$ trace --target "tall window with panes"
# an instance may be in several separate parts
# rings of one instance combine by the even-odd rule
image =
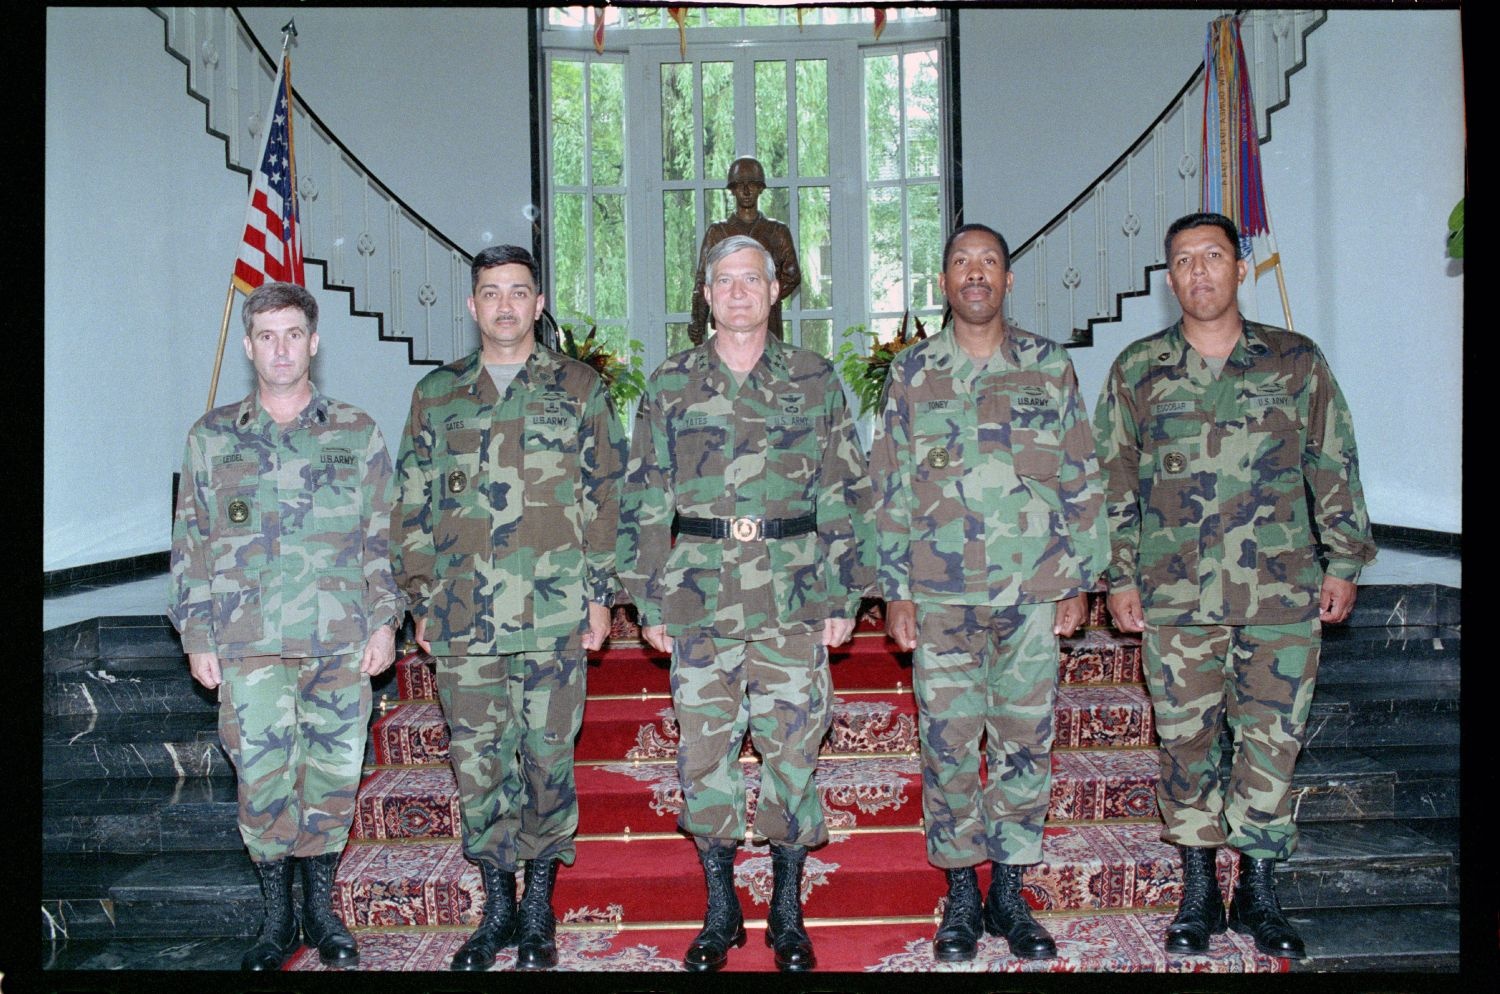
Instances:
[[[804,279],[798,292],[783,303],[784,335],[793,342],[831,356],[853,326],[865,326],[888,338],[908,310],[934,326],[943,306],[936,283],[948,208],[945,97],[946,16],[930,8],[891,8],[880,39],[875,39],[870,8],[806,8],[800,26],[794,8],[687,8],[686,54],[665,8],[605,8],[604,53],[594,51],[594,8],[551,8],[539,14],[545,61],[544,126],[548,290],[553,313],[565,324],[591,319],[617,352],[637,344],[649,369],[687,342],[694,274],[703,232],[735,207],[725,184],[729,164],[743,154],[761,160],[768,182],[758,208],[791,227]]]

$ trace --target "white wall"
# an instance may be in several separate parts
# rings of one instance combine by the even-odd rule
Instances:
[[[295,6],[239,8],[258,40],[273,55],[281,50],[281,26],[294,17],[299,34],[292,49],[292,81],[300,97],[376,176],[470,255],[494,243],[532,245],[531,225],[522,212],[531,200],[529,13],[528,9],[340,8]]]
[[[1097,178],[1146,128],[1201,63],[1206,25],[1217,12],[1200,10],[1028,10],[1001,8],[959,12],[964,221],[992,224],[1017,248]]]
[[[1462,531],[1462,266],[1444,255],[1447,216],[1463,193],[1464,161],[1459,18],[1458,11],[1335,11],[1308,39],[1308,66],[1292,78],[1290,103],[1273,116],[1272,140],[1262,148],[1265,187],[1297,330],[1315,339],[1327,355],[1353,412],[1367,502],[1373,522],[1452,532]],[[1072,351],[1091,410],[1113,358],[1124,344],[1175,321],[1180,313],[1157,273],[1153,297],[1127,301],[1122,323],[1095,326],[1095,348]],[[1261,320],[1283,324],[1274,274],[1268,272],[1256,287]]]
[[[44,507],[43,568],[51,570],[162,550],[169,544],[169,488],[188,425],[201,413],[228,276],[243,221],[245,178],[224,169],[222,145],[204,133],[204,107],[185,94],[183,66],[162,51],[162,21],[145,9],[51,8],[47,23]],[[1310,67],[1294,77],[1291,106],[1277,114],[1265,156],[1268,194],[1287,268],[1297,325],[1324,345],[1354,409],[1372,517],[1381,523],[1460,531],[1461,275],[1441,258],[1444,220],[1463,189],[1457,12],[1336,12],[1310,38]],[[295,14],[300,32],[293,81],[317,113],[405,200],[469,251],[495,241],[530,242],[520,210],[530,199],[525,12],[250,8],[247,19],[272,50],[281,24]],[[1200,59],[1205,11],[965,11],[961,14],[965,193],[970,219],[993,221],[1019,242],[1092,180],[1158,112]],[[406,366],[404,346],[375,344],[374,321],[349,319],[342,294],[318,293],[325,312],[315,376],[326,392],[369,409],[394,445],[419,368]],[[1098,347],[1074,353],[1091,402],[1118,347],[1171,319],[1163,304],[1140,301],[1126,312],[1147,314],[1138,327],[1100,328]],[[218,399],[243,396],[250,378],[241,353],[229,351]],[[1127,73],[1110,66],[1109,49],[1128,52]]]
[[[170,480],[180,463],[186,430],[204,409],[222,309],[244,219],[246,178],[225,168],[223,145],[204,132],[204,106],[185,94],[185,68],[164,52],[162,20],[145,9],[49,9],[46,108],[43,569],[52,570],[164,550],[170,544]],[[327,393],[368,409],[393,445],[399,437],[411,388],[425,369],[407,366],[405,345],[377,343],[376,321],[349,317],[345,295],[314,289],[325,312],[313,377]],[[241,349],[235,310],[216,402],[243,398],[253,380]],[[310,266],[308,282],[321,283],[321,270]]]

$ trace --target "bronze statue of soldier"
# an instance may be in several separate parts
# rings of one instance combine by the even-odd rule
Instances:
[[[757,205],[759,197],[766,187],[764,169],[759,161],[749,156],[736,159],[729,168],[726,186],[734,196],[737,208],[728,218],[710,225],[705,233],[700,251],[693,292],[692,319],[687,332],[693,345],[702,344],[710,318],[709,307],[704,295],[705,261],[709,252],[718,242],[732,235],[745,235],[754,239],[766,248],[774,259],[780,292],[770,311],[768,329],[778,339],[782,339],[781,301],[790,297],[800,286],[801,274],[794,241],[787,225],[760,212]]]

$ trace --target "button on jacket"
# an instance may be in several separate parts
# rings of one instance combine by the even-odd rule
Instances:
[[[1096,434],[1105,477],[1112,545],[1109,584],[1116,591],[1139,586],[1147,622],[1159,625],[1281,625],[1316,618],[1323,571],[1318,559],[1320,541],[1330,575],[1353,582],[1376,555],[1360,483],[1351,415],[1325,358],[1311,339],[1245,320],[1243,333],[1217,379],[1184,338],[1180,323],[1126,347],[1112,367],[1096,415]]]
[[[392,494],[391,460],[375,421],[357,408],[320,395],[315,387],[309,405],[286,427],[278,425],[252,395],[237,404],[218,407],[198,420],[188,434],[174,520],[168,613],[187,652],[214,652],[227,659],[251,656],[318,657],[360,652],[376,627],[400,620],[404,604],[391,576],[388,541]]]
[[[1011,327],[986,365],[975,364],[948,329],[902,351],[891,361],[882,413],[872,441],[871,470],[876,487],[880,593],[884,598],[999,607],[1055,601],[1092,588],[1106,564],[1107,543],[1094,443],[1067,351],[1049,340]]]
[[[624,457],[623,433],[601,380],[592,368],[538,344],[502,397],[484,368],[479,350],[428,374],[416,386],[398,461],[399,502],[391,525],[395,572],[417,618],[427,618],[425,634],[436,656],[482,655],[581,647],[589,602],[609,605],[613,598],[619,479]]]
[[[718,357],[712,340],[668,358],[651,376],[636,417],[621,513],[620,579],[638,607],[642,625],[664,624],[673,637],[691,628],[724,638],[763,638],[793,627],[820,625],[827,617],[854,618],[860,597],[872,580],[870,486],[840,383],[828,359],[768,337],[764,352],[741,386]],[[710,539],[679,535],[674,546],[671,531],[675,514],[698,518],[753,516],[782,520],[816,514],[816,532],[773,539]]]

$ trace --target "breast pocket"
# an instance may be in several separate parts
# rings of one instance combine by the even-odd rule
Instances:
[[[937,482],[952,478],[958,474],[963,438],[963,420],[957,410],[949,409],[917,411],[912,421],[911,441],[914,464],[914,479],[921,482]]]
[[[435,451],[440,455],[433,463],[433,476],[429,483],[429,499],[432,509],[434,546],[438,554],[479,549],[488,541],[486,533],[488,520],[482,508],[481,447],[483,440],[480,430],[467,428],[447,432],[438,439]]]
[[[1304,446],[1304,431],[1294,399],[1287,394],[1250,397],[1246,405],[1247,468],[1251,479],[1268,483],[1285,482],[1289,487],[1292,474],[1300,475],[1302,454]]]
[[[241,485],[228,487],[214,492],[210,504],[212,517],[211,528],[213,568],[216,575],[226,577],[231,583],[245,583],[253,570],[261,568],[266,550],[266,543],[262,535],[262,511],[259,498],[259,488],[252,480]]]
[[[528,455],[538,451],[573,452],[577,451],[581,416],[580,406],[574,398],[562,395],[554,397],[549,396],[528,405],[524,433],[525,445]]]
[[[819,415],[768,415],[766,429],[769,460],[774,464],[776,473],[792,483],[805,484],[816,478],[823,448],[827,441],[826,419]]]
[[[352,535],[362,530],[363,518],[363,502],[360,467],[355,463],[356,457],[346,451],[322,453],[312,485],[312,497],[316,527],[320,531],[343,535]]]

